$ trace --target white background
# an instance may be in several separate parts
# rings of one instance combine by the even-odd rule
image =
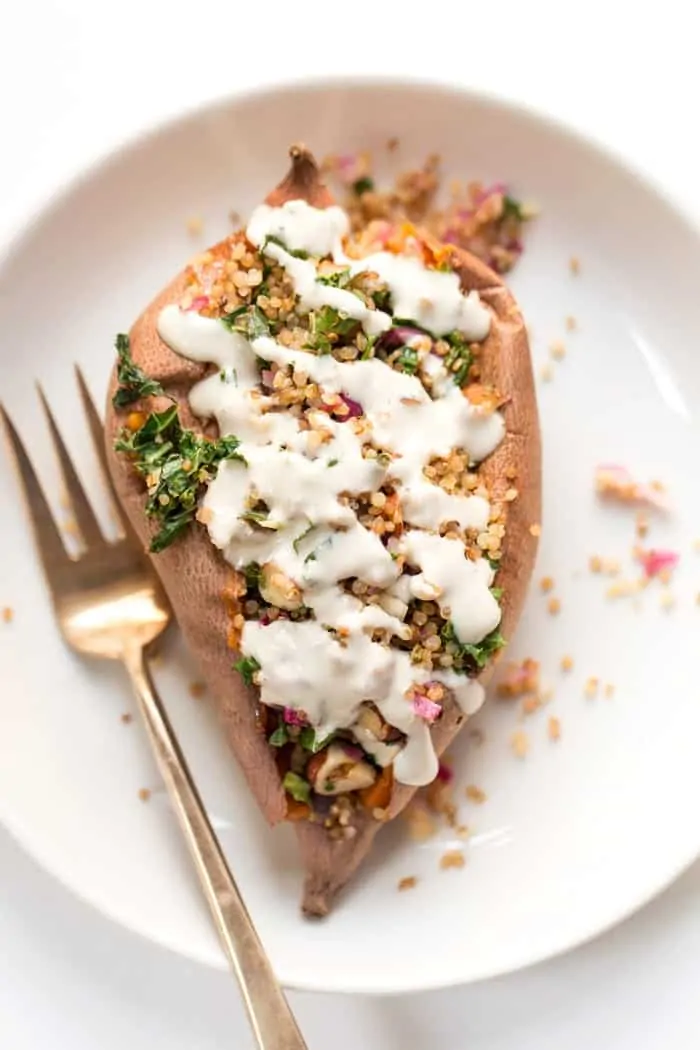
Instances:
[[[36,202],[87,161],[154,120],[211,97],[269,80],[315,73],[396,73],[428,76],[488,89],[564,119],[631,159],[700,219],[697,99],[700,85],[696,32],[689,3],[588,3],[584,6],[543,2],[494,4],[432,0],[423,7],[391,2],[259,3],[211,0],[204,4],[123,0],[110,6],[95,0],[27,0],[20,6],[1,0],[0,61],[0,241],[4,241]],[[367,1000],[301,995],[292,997],[311,1050],[434,1050],[549,1050],[587,1050],[592,1045],[609,1050],[695,1050],[700,1022],[700,866],[695,867],[653,905],[606,937],[562,959],[488,984],[405,999]],[[250,1045],[233,980],[176,958],[109,924],[45,875],[0,830],[0,1046],[9,1050],[117,1050],[211,1050]],[[426,969],[440,944],[425,945]],[[2,353],[12,333],[2,332]]]

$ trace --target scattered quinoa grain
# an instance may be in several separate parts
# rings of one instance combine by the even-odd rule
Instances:
[[[551,716],[548,720],[548,736],[551,741],[558,741],[561,736],[561,724],[559,719],[555,716]]]
[[[563,360],[566,355],[566,348],[564,344],[561,340],[556,340],[550,344],[550,356],[555,360],[559,361]]]
[[[542,382],[550,382],[552,379],[554,374],[552,366],[550,363],[546,363],[540,368],[539,372],[539,376]]]
[[[608,699],[612,698],[615,692],[615,686],[611,683],[607,683],[604,688],[604,696]]]
[[[126,725],[130,724],[133,720],[133,715],[129,712],[125,712],[120,716],[120,720],[122,724]]]
[[[141,788],[138,792],[138,797],[142,802],[146,802],[150,799],[151,795],[150,789],[146,788]]]
[[[483,804],[486,800],[487,797],[485,792],[476,785],[471,784],[466,787],[465,792],[467,798],[471,801],[477,804]]]
[[[529,528],[530,534],[534,537],[539,537],[541,534],[541,524],[532,524]]]
[[[401,892],[414,888],[417,884],[417,878],[414,876],[410,876],[401,878],[398,883],[398,890]]]
[[[552,577],[546,576],[541,579],[540,583],[540,587],[543,593],[547,593],[554,589],[554,581]]]
[[[561,603],[559,599],[555,597],[549,599],[547,606],[550,615],[558,615],[561,609]]]
[[[5,606],[2,610],[2,619],[4,623],[8,624],[12,622],[14,618],[14,610],[9,606]]]
[[[568,672],[572,670],[574,665],[574,662],[571,656],[565,655],[562,659],[560,665],[562,672]]]
[[[577,322],[575,317],[569,314],[565,319],[565,327],[568,332],[574,332],[577,328]]]
[[[673,608],[676,604],[676,600],[674,596],[671,592],[667,591],[662,595],[660,603],[663,610],[669,610]]]
[[[192,236],[199,236],[203,231],[203,221],[201,217],[197,216],[193,216],[187,219],[186,226],[187,232]]]
[[[594,698],[598,695],[599,685],[599,679],[594,676],[590,676],[586,681],[584,689],[585,696],[590,699]]]
[[[464,854],[461,850],[447,850],[442,856],[440,860],[440,869],[445,870],[453,868],[458,869],[464,868],[466,862]]]
[[[526,733],[521,730],[517,730],[512,735],[510,739],[511,748],[514,754],[519,758],[524,758],[527,754],[529,750],[529,739]]]
[[[571,274],[575,276],[579,275],[580,271],[580,259],[576,256],[571,256],[569,260],[569,269]]]

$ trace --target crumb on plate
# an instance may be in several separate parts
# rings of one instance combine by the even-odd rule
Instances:
[[[133,720],[133,716],[130,712],[126,712],[121,714],[120,719],[121,723],[125,725],[130,724]]]
[[[555,716],[550,716],[548,720],[548,736],[551,741],[558,741],[561,737],[561,726],[560,719]]]
[[[194,237],[202,234],[204,225],[201,216],[190,216],[186,222],[186,228],[189,235]]]
[[[150,799],[151,795],[151,790],[147,788],[141,788],[138,792],[138,797],[142,802],[146,802]]]
[[[573,669],[574,663],[573,659],[569,654],[563,656],[560,663],[561,670],[564,672],[569,672]]]
[[[529,750],[529,739],[526,733],[522,730],[516,730],[512,735],[510,740],[511,748],[515,755],[519,758],[524,758],[527,754]]]
[[[487,797],[486,793],[476,785],[468,784],[465,790],[466,797],[471,801],[477,804],[482,804],[486,801]]]
[[[466,861],[463,851],[454,849],[445,852],[440,859],[440,869],[445,870],[453,868],[458,869],[464,868]]]
[[[4,623],[8,624],[12,622],[14,618],[14,612],[13,608],[9,606],[5,606],[2,610],[2,619]]]
[[[414,876],[408,876],[400,879],[398,883],[398,889],[400,892],[408,890],[414,888],[417,884],[418,879]]]
[[[541,579],[540,584],[540,588],[543,593],[547,593],[554,589],[554,579],[550,576],[546,576]]]
[[[554,360],[559,361],[563,360],[566,355],[566,348],[562,340],[555,340],[550,345],[550,355]]]
[[[576,318],[572,315],[568,315],[565,319],[565,327],[568,332],[572,332],[578,329]]]
[[[575,276],[580,274],[580,259],[576,256],[571,256],[569,260],[569,269],[571,274]]]
[[[561,610],[561,601],[557,597],[553,597],[548,600],[547,608],[550,615],[558,615]]]
[[[539,376],[542,382],[548,382],[552,380],[554,374],[552,366],[548,361],[546,364],[542,365],[539,371]]]
[[[585,696],[590,699],[597,697],[600,683],[598,677],[590,676],[586,681],[584,689]]]

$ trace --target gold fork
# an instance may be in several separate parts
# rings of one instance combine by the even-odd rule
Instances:
[[[122,526],[122,536],[113,543],[104,537],[43,393],[39,391],[81,544],[80,554],[74,558],[68,554],[36,474],[13,423],[1,405],[0,412],[15,457],[35,537],[58,623],[66,642],[82,654],[122,661],[129,673],[151,745],[209,905],[223,948],[238,980],[248,1014],[260,1050],[306,1050],[306,1045],[271,967],[211,825],[164,708],[152,684],[145,657],[145,648],[162,633],[172,618],[170,605],[155,573],[120,508],[107,467],[102,423],[80,370],[76,369],[79,389],[96,452]]]

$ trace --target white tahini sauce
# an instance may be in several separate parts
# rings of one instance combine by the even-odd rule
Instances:
[[[428,725],[415,713],[407,693],[432,680],[448,686],[465,715],[474,713],[484,700],[480,684],[449,670],[428,670],[412,665],[409,654],[372,640],[371,632],[380,628],[400,638],[411,635],[404,618],[411,597],[437,601],[463,643],[477,643],[499,624],[500,610],[490,591],[494,573],[486,559],[468,560],[461,542],[437,535],[443,521],[457,521],[462,527],[483,530],[489,522],[489,504],[482,497],[449,494],[426,479],[424,469],[430,459],[463,447],[477,463],[496,449],[505,431],[502,415],[480,413],[448,378],[433,386],[434,401],[416,376],[399,373],[378,359],[346,362],[286,348],[267,336],[250,341],[217,321],[170,304],[159,314],[158,333],[175,352],[218,369],[192,389],[189,402],[196,415],[216,418],[221,434],[237,434],[244,461],[224,461],[202,500],[211,540],[238,570],[253,561],[272,566],[300,590],[315,618],[303,621],[245,622],[241,652],[258,660],[262,702],[301,710],[321,734],[354,725],[362,702],[373,701],[387,722],[406,735],[406,743],[393,762],[397,781],[421,786],[435,778],[438,764]],[[278,209],[262,205],[252,214],[247,238],[285,268],[293,283],[302,311],[329,305],[358,320],[370,336],[390,328],[391,316],[368,307],[351,292],[319,283],[313,261],[290,254],[297,250],[343,262],[342,239],[349,226],[341,208],[315,209],[303,201],[289,201]],[[394,315],[409,318],[439,336],[458,328],[469,340],[482,340],[488,333],[491,317],[475,293],[463,295],[456,274],[426,270],[418,260],[380,253],[352,264],[354,272],[373,271],[391,288]],[[257,358],[303,371],[327,393],[342,393],[360,404],[369,429],[359,437],[351,421],[338,422],[323,412],[306,414],[313,429],[301,429],[291,414],[269,410],[269,397],[261,390]],[[398,548],[418,573],[400,576],[390,552],[338,497],[378,490],[386,478],[398,483],[406,528]],[[364,604],[340,585],[353,576],[376,588],[377,604]],[[253,523],[245,516],[256,499],[269,508],[264,521]],[[363,458],[362,446],[368,442],[391,455],[391,461]],[[380,744],[373,752],[378,762],[390,761],[396,750]],[[315,427],[324,429],[324,440],[319,444]],[[267,240],[270,235],[282,240],[286,248]]]

